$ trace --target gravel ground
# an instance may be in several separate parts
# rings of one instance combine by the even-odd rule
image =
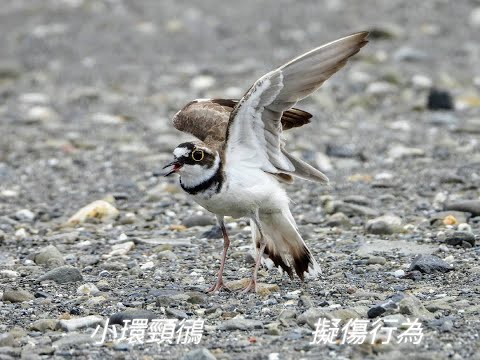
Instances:
[[[427,0],[415,4],[403,1],[295,1],[291,0],[226,2],[91,0],[4,0],[0,9],[0,295],[0,358],[171,359],[346,359],[479,359],[480,227],[480,41],[480,2]],[[290,280],[273,269],[260,271],[261,293],[244,295],[236,291],[205,295],[203,291],[215,281],[222,247],[212,216],[182,194],[175,179],[157,179],[151,174],[171,158],[171,150],[187,137],[173,130],[169,119],[184,104],[197,97],[240,97],[253,81],[267,71],[306,50],[349,33],[371,29],[370,43],[338,74],[299,107],[316,114],[312,125],[286,133],[289,149],[321,169],[332,179],[329,187],[297,180],[288,190],[299,229],[324,270],[318,281]],[[97,346],[90,334],[111,315],[110,322],[131,318],[205,319],[204,332],[199,344],[132,344],[110,341]],[[341,319],[343,324],[352,318],[403,322],[408,318],[419,318],[424,329],[421,344],[371,344],[370,338],[363,344],[311,344],[317,318]],[[233,288],[250,276],[253,262],[248,222],[229,218],[228,227],[232,241],[225,276]],[[427,100],[432,86],[448,93],[433,94],[429,107]]]

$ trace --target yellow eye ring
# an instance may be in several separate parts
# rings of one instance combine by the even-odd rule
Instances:
[[[191,157],[194,161],[198,162],[203,160],[204,156],[204,152],[202,150],[196,149],[191,153]]]

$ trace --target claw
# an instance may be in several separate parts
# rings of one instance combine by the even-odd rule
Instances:
[[[242,291],[242,293],[246,293],[245,294],[251,291],[256,293],[257,291],[257,284],[255,280],[253,279],[251,279],[248,285]]]
[[[226,287],[222,279],[219,278],[215,284],[207,290],[205,291],[210,294],[220,290],[223,289],[229,290],[228,287]]]

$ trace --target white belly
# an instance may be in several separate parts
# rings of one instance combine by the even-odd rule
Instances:
[[[226,181],[223,186],[220,193],[209,192],[192,195],[194,200],[209,211],[219,215],[227,216],[231,216],[235,218],[250,216],[254,215],[257,209],[261,212],[275,212],[285,207],[288,203],[288,198],[284,190],[276,179],[272,176],[259,169],[252,169],[251,171],[235,172],[226,173]]]

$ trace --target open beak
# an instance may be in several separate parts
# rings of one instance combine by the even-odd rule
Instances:
[[[153,173],[154,176],[162,176],[166,177],[172,174],[177,172],[182,168],[183,164],[182,164],[176,160],[173,161],[162,168],[162,170],[158,171]]]

